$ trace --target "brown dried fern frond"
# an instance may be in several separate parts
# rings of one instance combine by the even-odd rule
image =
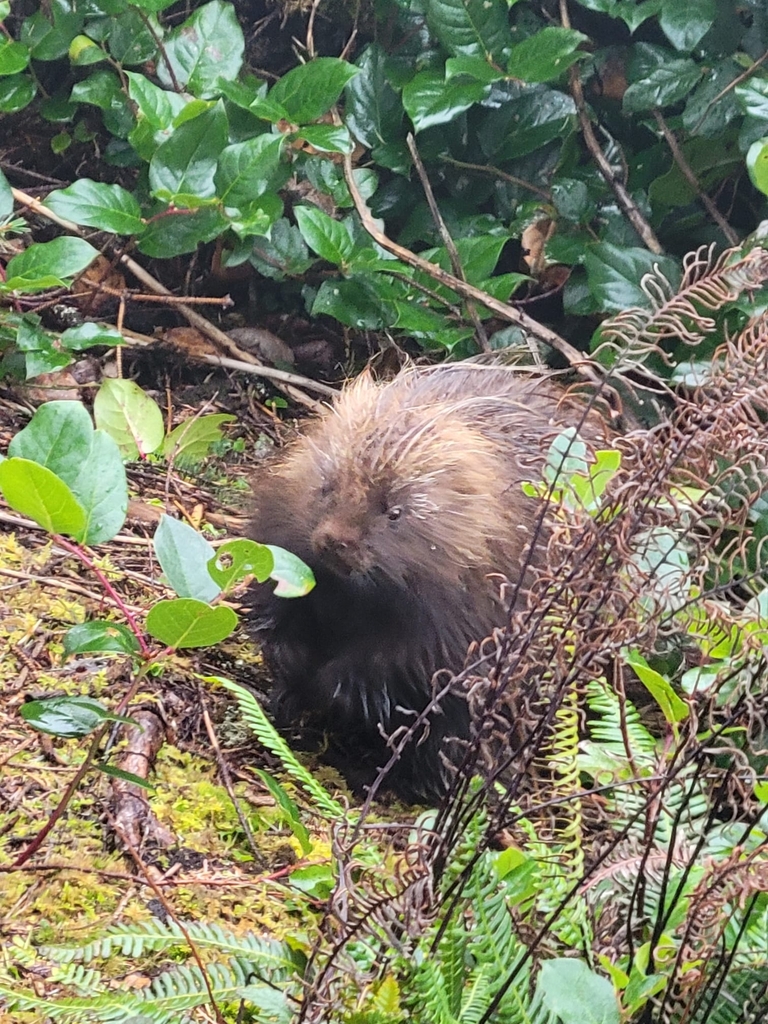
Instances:
[[[696,346],[715,330],[716,320],[707,313],[716,312],[740,297],[757,289],[768,279],[768,251],[757,247],[744,254],[738,249],[728,249],[715,259],[713,245],[688,254],[683,261],[683,275],[680,287],[674,288],[658,267],[642,278],[641,287],[648,299],[648,308],[630,308],[604,322],[601,328],[602,344],[595,354],[599,360],[602,347],[612,349],[612,363],[617,372],[625,372],[644,363],[651,354],[666,359],[665,353],[659,347],[661,342],[672,339]]]

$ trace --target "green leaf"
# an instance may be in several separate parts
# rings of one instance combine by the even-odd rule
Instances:
[[[60,340],[62,347],[68,351],[83,351],[95,346],[112,346],[124,344],[124,340],[121,334],[113,328],[92,322],[87,322],[75,327],[66,329],[61,335]]]
[[[152,194],[171,203],[179,197],[191,196],[200,199],[212,197],[216,194],[214,180],[218,159],[227,142],[227,119],[223,104],[220,100],[214,107],[176,128],[170,138],[159,146],[152,157],[149,168],[149,181]],[[179,199],[178,205],[190,205],[186,200]]]
[[[671,105],[685,97],[701,78],[702,70],[692,59],[682,58],[662,64],[651,70],[642,78],[629,85],[623,97],[623,108],[626,113],[635,113]]]
[[[551,89],[544,85],[522,85],[514,83],[500,83],[494,87],[494,95],[499,94],[499,106],[486,115],[478,130],[478,136],[485,155],[496,161],[517,160],[555,140],[566,140],[575,122],[576,109],[571,97],[558,90]]]
[[[696,46],[711,28],[714,22],[716,13],[716,0],[662,0],[662,8],[659,20],[660,27],[677,51],[688,52]]]
[[[82,528],[77,534],[78,540],[91,544],[100,543],[112,538],[123,525],[127,509],[128,493],[124,467],[115,443],[101,431],[94,431],[90,416],[80,403],[65,401],[47,402],[38,409],[29,424],[13,438],[9,447],[9,455],[33,461],[53,472],[71,491],[85,517]]]
[[[299,229],[305,241],[321,258],[339,266],[345,266],[352,255],[354,243],[345,224],[334,220],[319,208],[299,206],[294,210]]]
[[[667,722],[671,725],[684,720],[689,716],[690,710],[689,705],[676,694],[670,682],[658,672],[650,667],[644,657],[638,651],[630,651],[623,656],[626,663],[631,668],[651,694],[663,713]]]
[[[104,231],[127,235],[141,234],[144,229],[140,207],[134,196],[117,184],[111,185],[85,178],[64,189],[53,191],[43,204],[61,217],[82,225],[94,227]]]
[[[143,75],[135,72],[125,71],[128,82],[128,90],[130,98],[138,107],[139,121],[144,120],[155,131],[161,131],[170,127],[174,120],[185,107],[187,103],[183,97],[175,93],[160,88]]]
[[[619,247],[606,242],[588,248],[584,259],[590,290],[602,309],[608,311],[620,311],[635,307],[648,308],[651,302],[640,286],[641,278],[658,266],[674,287],[680,279],[680,272],[676,261],[668,257],[660,256],[638,247]]]
[[[371,150],[374,160],[380,147],[402,139],[403,110],[400,98],[389,83],[385,72],[387,56],[380,44],[374,43],[362,53],[357,62],[360,73],[347,84],[345,92],[345,121],[348,127],[362,144]]]
[[[71,354],[62,351],[54,345],[54,337],[39,327],[39,317],[33,314],[26,314],[22,318],[17,330],[16,341],[16,347],[26,354],[26,376],[28,380],[42,373],[49,372],[68,365],[72,360]]]
[[[485,97],[491,87],[482,82],[454,79],[447,83],[441,71],[422,71],[404,86],[402,95],[403,105],[413,123],[416,132],[437,125],[448,123]]]
[[[620,1024],[621,1017],[617,998],[613,986],[607,979],[596,974],[583,961],[569,958],[543,960],[538,978],[535,1001],[541,1001],[545,1009],[555,1016],[561,1024]]]
[[[757,140],[751,145],[746,156],[746,164],[750,178],[755,187],[764,194],[768,196],[768,137]]]
[[[97,621],[93,620],[71,627],[65,634],[63,640],[63,650],[64,658],[80,653],[111,653],[134,654],[139,652],[140,648],[134,633],[124,624],[107,621]]]
[[[513,42],[509,26],[508,6],[505,0],[426,0],[427,21],[431,32],[452,56],[474,56],[487,57],[499,62]]]
[[[238,621],[236,614],[232,609],[222,606],[214,608],[203,602],[187,598],[179,598],[174,600],[164,600],[157,603],[150,611],[146,620],[146,627],[149,634],[170,648],[194,648],[211,646],[227,638],[236,628]]]
[[[60,696],[25,702],[20,709],[21,717],[37,731],[65,738],[74,738],[88,735],[105,722],[133,723],[133,719],[112,714],[99,700],[84,695],[82,696]]]
[[[164,426],[162,414],[156,403],[135,382],[121,379],[107,379],[101,385],[94,401],[94,416],[97,426],[106,432],[116,443],[124,459],[130,460],[151,453],[161,446],[164,435]]]
[[[255,237],[253,252],[250,258],[252,264],[263,276],[281,281],[286,275],[300,277],[315,261],[310,256],[299,229],[283,218],[273,223],[269,237]]]
[[[69,58],[71,62],[75,67],[86,66],[98,63],[106,59],[106,55],[105,51],[86,35],[78,35],[70,42],[69,53]]]
[[[217,597],[221,589],[208,572],[207,564],[216,558],[216,552],[200,533],[187,524],[163,514],[154,536],[153,546],[160,565],[169,584],[179,597],[211,602]]]
[[[154,791],[156,787],[138,775],[104,762],[94,761],[93,768],[112,778],[116,778],[148,791]],[[134,1017],[134,1021],[140,1024],[141,1018]]]
[[[53,281],[57,285],[62,285],[85,270],[98,255],[98,251],[91,245],[82,239],[68,236],[63,236],[44,243],[32,243],[28,248],[8,262],[6,270],[7,277],[6,289],[19,291],[38,290],[45,281]]]
[[[0,37],[0,76],[14,75],[24,70],[28,65],[30,56],[28,47],[7,37]]]
[[[150,221],[144,235],[139,239],[138,247],[141,252],[151,257],[164,259],[194,251],[200,243],[208,242],[222,234],[228,226],[228,220],[216,206],[190,211],[174,211]]]
[[[0,462],[0,486],[6,501],[11,508],[32,519],[50,533],[60,533],[79,538],[86,527],[86,513],[68,486],[49,469],[27,459],[12,457]]]
[[[52,61],[64,56],[67,52],[72,38],[80,32],[85,18],[81,11],[75,10],[69,0],[53,0],[44,10],[40,9],[24,20],[21,33],[21,39],[29,48],[33,57],[41,61]]]
[[[225,205],[231,207],[241,207],[260,197],[269,187],[279,167],[284,137],[266,133],[243,142],[228,146],[221,151],[214,179],[217,194]]]
[[[163,443],[162,452],[166,459],[175,461],[178,466],[194,466],[209,455],[213,445],[222,439],[221,425],[237,419],[232,414],[213,414],[188,419],[180,424],[167,435]]]
[[[307,830],[301,821],[297,805],[288,795],[283,787],[274,779],[264,771],[256,768],[256,773],[274,799],[282,814],[283,821],[287,824],[299,842],[303,856],[307,856],[312,850],[312,843]]]
[[[624,21],[631,33],[635,31],[641,24],[658,14],[662,5],[662,0],[579,0],[581,6],[591,10],[606,14],[613,18],[618,18]]]
[[[0,221],[7,219],[13,214],[13,196],[10,184],[1,169],[0,171]]]
[[[87,103],[98,107],[106,112],[124,100],[119,79],[113,72],[105,70],[97,70],[87,78],[75,84],[72,89],[70,99],[72,103]]]
[[[350,153],[354,147],[348,130],[344,126],[324,125],[311,125],[302,128],[296,133],[296,137],[302,139],[318,150],[324,152]]]
[[[391,324],[394,315],[392,310],[387,308],[384,301],[378,298],[375,281],[356,275],[354,279],[346,280],[323,281],[317,293],[312,308],[312,316],[323,314],[335,317],[340,322],[362,330],[375,330]]]
[[[517,79],[531,83],[542,83],[558,78],[576,61],[588,54],[577,52],[580,45],[589,38],[576,30],[554,26],[549,26],[523,40],[512,48],[507,64],[508,74]]]
[[[244,52],[244,37],[236,16],[234,6],[221,0],[213,0],[198,9],[165,39],[164,48],[167,60],[158,61],[157,74],[162,85],[175,90],[176,82],[196,97],[209,98],[220,95],[219,80],[234,81],[241,70]],[[175,83],[169,72],[167,62],[171,65],[175,78]]]
[[[298,557],[285,549],[272,545],[266,545],[272,555],[274,564],[269,577],[277,582],[274,592],[277,596],[285,598],[303,597],[313,589],[316,581],[310,568]]]
[[[358,68],[341,59],[332,57],[320,57],[293,69],[283,76],[269,92],[267,100],[281,109],[292,123],[303,124],[317,120],[335,104],[346,84],[360,72]]]
[[[214,556],[206,565],[212,579],[224,590],[228,589],[236,582],[252,574],[260,582],[267,580],[274,569],[274,556],[267,546],[245,538],[225,542],[218,547]]]
[[[129,8],[109,20],[108,48],[113,59],[122,66],[143,64],[153,60],[160,64],[161,58],[158,52],[158,35],[157,28],[148,23],[148,19],[143,19],[137,10]]]
[[[491,84],[504,78],[503,72],[495,67],[484,57],[474,56],[449,57],[445,64],[445,76],[446,82],[455,77],[466,76],[487,84]]]
[[[36,82],[29,76],[20,74],[0,79],[0,113],[14,113],[26,107],[35,97],[37,90]]]

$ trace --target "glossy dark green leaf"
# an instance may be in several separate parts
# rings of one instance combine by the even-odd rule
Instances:
[[[346,87],[345,120],[348,127],[364,146],[371,150],[374,156],[381,145],[398,140],[401,136],[404,117],[401,99],[388,82],[385,71],[387,55],[379,45],[374,43],[363,52],[356,63],[361,73],[350,80]]]
[[[236,78],[242,66],[244,51],[244,37],[233,5],[222,0],[212,0],[197,10],[184,22],[170,33],[163,44],[167,60],[158,61],[157,73],[162,85],[175,89],[177,82],[195,97],[210,98],[221,94],[218,85],[220,79],[231,81]],[[172,67],[175,80],[169,74],[168,64]]]
[[[695,135],[724,141],[727,126],[740,114],[740,105],[734,93],[733,83],[741,76],[743,70],[737,61],[729,58],[707,69],[688,100],[683,113],[682,122],[685,130]]]
[[[570,96],[543,85],[523,86],[512,83],[500,83],[493,87],[493,98],[498,105],[486,115],[477,133],[484,153],[495,161],[516,160],[544,146],[555,139],[565,140],[575,123],[576,108]]]
[[[109,111],[114,104],[119,104],[123,99],[120,81],[115,72],[99,69],[83,80],[75,84],[72,89],[70,99],[74,103],[86,103],[97,106],[104,111]]]
[[[227,120],[222,102],[217,102],[215,106],[176,128],[170,138],[156,150],[150,162],[149,173],[150,188],[155,196],[169,202],[180,196],[187,196],[205,199],[215,195],[214,177],[219,157],[226,144],[227,134]],[[181,201],[177,205],[189,205]]]
[[[475,79],[486,84],[490,84],[505,77],[503,72],[492,64],[484,57],[476,56],[461,56],[448,58],[445,64],[445,78],[447,82],[453,78],[463,76]]]
[[[349,153],[353,150],[353,144],[349,132],[344,126],[324,125],[310,125],[302,128],[296,133],[297,137],[303,140],[316,149],[322,152]]]
[[[71,627],[65,634],[63,640],[64,658],[81,653],[111,653],[134,654],[139,652],[139,644],[135,635],[128,627],[121,623],[93,620]]]
[[[82,239],[70,236],[62,236],[49,242],[41,243],[32,243],[28,248],[8,262],[6,270],[6,287],[10,290],[39,290],[40,283],[49,280],[61,284],[84,271],[98,255],[98,251],[89,243]]]
[[[220,154],[214,180],[217,194],[226,206],[240,207],[258,198],[268,189],[279,166],[284,140],[283,136],[266,133],[243,142],[225,147]]]
[[[23,43],[17,42],[6,36],[1,36],[0,41],[0,76],[14,75],[24,70],[29,62],[30,56],[29,49]]]
[[[70,44],[68,53],[70,61],[74,67],[84,67],[105,61],[107,56],[104,50],[93,40],[87,36],[82,34],[76,36]]]
[[[21,718],[38,731],[64,738],[74,738],[88,735],[105,722],[133,723],[132,719],[113,714],[99,701],[91,696],[60,696],[25,702],[20,709]]]
[[[142,233],[144,229],[140,207],[133,195],[117,184],[112,185],[83,178],[67,188],[54,191],[49,195],[44,204],[55,213],[78,224],[120,234],[133,235]]]
[[[354,243],[345,224],[334,220],[317,207],[296,207],[295,214],[299,229],[305,241],[321,258],[340,266],[345,265],[351,257],[354,247]]]
[[[230,608],[223,606],[213,608],[209,604],[189,598],[179,598],[174,600],[163,600],[154,605],[147,616],[146,627],[151,636],[172,649],[206,647],[221,642],[233,632],[238,622],[236,614]]]
[[[716,12],[716,0],[662,0],[662,7],[659,19],[660,27],[674,47],[680,52],[689,52],[699,43],[713,25]]]
[[[163,515],[154,536],[153,546],[160,565],[169,584],[179,597],[190,598],[205,602],[212,602],[218,595],[221,589],[208,572],[208,563],[216,557],[216,551],[200,533],[184,522]]]
[[[377,285],[374,279],[366,280],[357,276],[351,280],[323,281],[317,293],[312,308],[312,315],[326,314],[349,326],[364,330],[374,330],[391,325],[393,314],[391,310],[385,312],[386,308],[385,303],[377,296]]]
[[[84,21],[84,14],[79,10],[75,10],[69,0],[54,0],[44,8],[41,8],[24,20],[20,36],[21,41],[28,46],[34,59],[42,61],[52,61],[64,56],[67,52],[72,39],[80,32]]]
[[[0,172],[0,221],[9,217],[13,211],[13,196],[10,184],[1,169]]]
[[[509,26],[508,6],[505,0],[426,0],[425,4],[428,24],[431,32],[452,56],[489,56],[499,63],[513,42]]]
[[[642,277],[657,265],[674,285],[679,281],[680,275],[678,264],[671,258],[656,255],[645,249],[629,247],[621,248],[608,243],[600,243],[587,250],[584,262],[587,272],[590,291],[603,310],[620,311],[634,307],[648,308],[650,300],[640,286]]]
[[[275,223],[282,215],[284,208],[282,200],[276,193],[266,193],[255,200],[236,208],[227,208],[225,212],[228,219],[229,226],[233,232],[243,239],[266,235]],[[248,257],[244,254],[243,261]]]
[[[288,115],[288,119],[297,125],[315,121],[328,111],[339,98],[346,84],[358,74],[358,68],[341,59],[333,57],[320,57],[293,69],[286,74],[273,86],[268,95],[268,101],[276,105]]]
[[[86,322],[76,327],[65,329],[60,338],[62,347],[69,351],[82,351],[95,346],[104,345],[111,346],[123,344],[124,340],[121,334],[113,328],[92,322]]]
[[[160,130],[168,128],[176,117],[186,105],[184,98],[171,91],[160,88],[143,75],[135,72],[127,71],[128,86],[129,96],[138,108],[139,120],[144,119],[153,130]]]
[[[241,538],[226,542],[218,547],[215,554],[206,565],[211,577],[223,590],[227,590],[235,583],[249,576],[254,576],[259,583],[267,580],[274,569],[274,557],[269,547],[246,538]]]
[[[482,82],[454,78],[446,82],[443,73],[438,71],[424,71],[416,75],[403,89],[403,106],[410,117],[417,132],[433,126],[448,123],[486,96],[490,87]]]
[[[664,107],[675,103],[687,95],[700,79],[703,70],[691,59],[675,59],[656,67],[645,76],[629,85],[623,97],[623,107],[626,113],[632,113]]]
[[[614,18],[621,19],[627,26],[632,33],[645,22],[659,13],[662,7],[663,0],[579,0],[580,5],[590,10],[606,14]]]
[[[265,237],[255,237],[251,263],[265,277],[281,280],[286,276],[300,277],[315,261],[310,255],[300,230],[285,219],[281,219],[273,224],[269,238]]]
[[[107,42],[110,55],[123,67],[142,64],[154,59],[160,60],[157,55],[159,41],[157,29],[153,31],[151,24],[134,9],[129,9],[109,19],[109,32]]]
[[[36,82],[28,75],[20,74],[10,76],[0,79],[0,113],[14,113],[25,108],[35,97],[37,90]]]
[[[229,225],[227,219],[217,206],[193,210],[172,211],[149,222],[146,230],[139,240],[138,247],[142,253],[155,258],[168,258],[194,251],[200,243],[209,242],[223,233]]]
[[[557,79],[574,63],[585,54],[578,51],[579,46],[589,38],[576,30],[555,26],[549,26],[519,42],[513,47],[507,61],[507,73],[517,79],[531,83],[541,83]]]

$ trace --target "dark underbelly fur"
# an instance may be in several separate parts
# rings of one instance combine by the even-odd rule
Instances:
[[[456,589],[442,599],[440,594],[415,596],[399,588],[360,587],[332,575],[317,574],[317,586],[305,599],[278,599],[261,587],[255,598],[253,622],[275,682],[272,698],[272,714],[279,729],[301,726],[307,736],[323,734],[328,744],[328,760],[341,770],[354,790],[362,792],[392,755],[385,739],[401,726],[409,726],[432,699],[432,675],[441,668],[461,669],[469,642],[488,631],[478,614],[468,614],[468,621],[457,623],[456,607],[463,595]],[[434,801],[443,795],[451,777],[445,762],[461,758],[462,745],[450,739],[467,739],[471,728],[465,699],[452,692],[441,699],[439,711],[431,713],[428,728],[419,727],[386,778],[385,787],[409,802]],[[455,624],[452,632],[439,625],[441,613]],[[466,606],[476,612],[472,600]]]

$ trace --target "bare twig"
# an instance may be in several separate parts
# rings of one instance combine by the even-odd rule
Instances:
[[[411,156],[420,179],[431,214],[447,252],[455,275],[462,281],[466,280],[457,248],[449,232],[435,200],[431,185],[416,145],[413,134],[409,132],[407,136],[407,142]],[[472,299],[466,298],[466,309],[473,323],[479,346],[484,353],[490,351],[487,334],[477,312],[476,306]]]
[[[739,241],[739,235],[730,225],[706,192],[702,188],[696,176],[686,158],[674,134],[667,124],[660,110],[656,109],[653,113],[657,123],[672,153],[674,159],[682,174],[694,190],[709,215],[718,225],[731,246],[737,245]]]
[[[600,172],[616,197],[619,206],[648,249],[655,254],[662,254],[664,250],[651,227],[624,185],[616,176],[597,139],[588,114],[581,81],[577,67],[573,65],[570,70],[570,78],[571,94],[575,104],[584,141]],[[560,10],[562,26],[566,28],[571,28],[567,0],[560,0]]]
[[[265,367],[248,353],[244,352],[230,339],[228,335],[186,304],[180,304],[175,307],[192,326],[243,363],[250,364],[251,372],[274,379],[277,386],[296,401],[316,410],[318,404],[298,390],[300,386],[311,386],[318,391],[315,383],[296,374],[290,384],[275,376],[271,368]],[[12,189],[14,199],[34,212],[56,223],[66,231],[82,237],[82,233],[77,225],[57,215],[43,205],[36,199],[17,189]],[[158,295],[169,296],[177,301],[170,291],[128,255],[124,254],[120,256],[119,262],[150,291]],[[261,373],[265,370],[271,371],[267,373]]]

